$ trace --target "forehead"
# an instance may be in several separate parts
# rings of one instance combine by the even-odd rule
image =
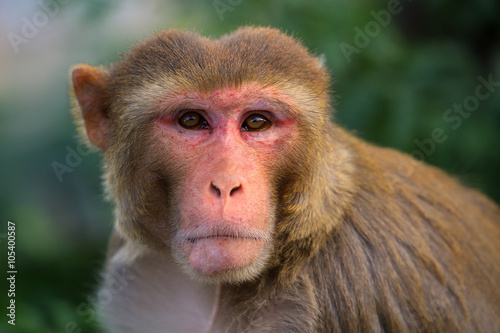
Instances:
[[[209,110],[230,114],[234,112],[250,110],[260,110],[275,111],[292,116],[296,115],[297,110],[293,98],[287,95],[285,91],[271,87],[264,88],[256,84],[244,84],[239,87],[225,87],[206,92],[190,91],[181,91],[168,94],[165,98],[161,98],[158,103],[159,109],[164,112],[173,112],[178,109],[195,109],[199,108]]]
[[[262,87],[261,85],[254,83],[249,83],[236,87],[224,87],[206,91],[199,92],[195,90],[175,94],[175,98],[179,100],[190,101],[212,105],[214,105],[221,109],[240,107],[245,104],[252,104],[265,103],[277,105],[285,105],[289,107],[293,104],[292,100],[286,93],[286,92],[276,87]]]
[[[257,82],[263,86],[276,85],[285,81],[292,81],[307,86],[310,90],[324,91],[328,84],[328,74],[300,43],[276,30],[267,28],[244,28],[217,40],[205,38],[193,33],[174,30],[163,32],[145,41],[132,50],[111,72],[113,87],[119,91],[129,91],[130,86],[142,85],[146,82],[156,82],[165,78],[176,78],[176,86],[186,89],[193,88],[200,92],[226,87],[238,87],[247,82]]]

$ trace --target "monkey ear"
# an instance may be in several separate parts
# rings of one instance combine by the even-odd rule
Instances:
[[[83,64],[80,64],[73,67],[71,71],[73,106],[74,104],[73,114],[75,117],[80,134],[98,148],[104,150],[106,146],[110,122],[108,115],[108,111],[105,92],[106,88],[107,76],[106,72],[102,69]]]

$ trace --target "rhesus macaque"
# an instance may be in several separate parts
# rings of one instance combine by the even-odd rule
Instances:
[[[464,187],[443,172],[393,150],[375,147],[358,139],[332,123],[328,73],[322,64],[294,39],[272,28],[246,28],[214,40],[188,32],[167,30],[141,43],[109,70],[81,64],[72,69],[74,113],[81,135],[104,155],[106,191],[116,204],[115,232],[112,237],[102,287],[111,297],[101,304],[104,323],[113,332],[500,332],[500,209],[482,194]],[[116,289],[113,274],[121,269],[130,274],[126,287]]]

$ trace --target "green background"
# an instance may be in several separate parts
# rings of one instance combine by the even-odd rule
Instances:
[[[0,254],[0,309],[7,307],[6,260],[6,221],[15,221],[17,229],[16,327],[7,325],[6,310],[1,311],[0,332],[97,332],[97,322],[79,314],[78,308],[85,305],[97,285],[112,219],[112,206],[104,201],[100,181],[100,154],[80,155],[80,159],[66,161],[68,150],[78,150],[78,141],[69,111],[68,70],[71,65],[82,62],[97,65],[112,63],[138,41],[159,30],[172,27],[192,29],[202,34],[217,37],[242,25],[268,25],[282,29],[302,40],[311,51],[324,57],[334,80],[336,121],[368,141],[414,154],[426,162],[443,168],[467,185],[482,190],[495,200],[500,202],[500,152],[500,87],[498,87],[458,124],[442,119],[447,110],[473,96],[479,83],[478,76],[500,80],[500,2],[494,0],[458,1],[444,0],[400,1],[399,13],[390,15],[390,21],[382,27],[375,17],[388,8],[389,1],[297,1],[231,0],[211,1],[104,1],[0,1],[0,207],[1,211]],[[435,143],[432,153],[418,147],[417,142],[429,142],[435,129],[441,129],[447,137],[443,143]],[[53,169],[54,162],[70,166],[71,170],[58,179]],[[9,39],[15,34],[23,37],[23,26],[29,37],[15,49]],[[340,46],[361,46],[347,58]],[[364,45],[355,44],[360,32],[369,33]],[[37,23],[36,31],[27,31],[26,22]]]

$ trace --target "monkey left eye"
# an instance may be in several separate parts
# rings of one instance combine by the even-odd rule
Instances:
[[[253,114],[248,117],[245,120],[242,125],[242,129],[245,131],[263,131],[269,128],[272,124],[272,122],[265,117],[259,114]]]
[[[179,125],[186,129],[193,130],[207,130],[211,128],[206,119],[197,112],[190,111],[190,112],[185,113],[178,121]]]

